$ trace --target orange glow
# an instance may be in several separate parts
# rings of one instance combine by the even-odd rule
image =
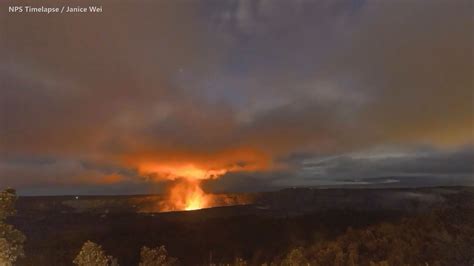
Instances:
[[[107,184],[111,184],[119,182],[123,179],[123,177],[117,174],[113,174],[105,176],[102,180],[103,183]]]
[[[159,211],[171,211],[194,210],[232,204],[236,200],[230,200],[229,203],[213,194],[207,194],[201,187],[202,180],[215,179],[229,172],[236,171],[248,171],[269,168],[268,159],[262,154],[257,153],[253,151],[238,150],[224,156],[198,158],[175,156],[168,155],[171,158],[160,158],[158,155],[153,161],[149,161],[153,156],[138,155],[129,161],[137,166],[140,173],[158,181],[163,180],[171,180],[172,184],[168,188],[165,198],[159,204]]]
[[[171,165],[164,165],[149,163],[139,165],[139,170],[143,173],[156,174],[158,179],[165,179],[174,180],[173,184],[169,187],[165,198],[160,205],[160,211],[169,211],[192,210],[213,207],[214,203],[213,196],[204,192],[201,187],[201,181],[205,179],[211,179],[216,178],[226,173],[227,169],[212,169],[208,170],[198,167],[193,164]]]
[[[173,211],[186,210],[186,211],[199,209],[213,207],[213,195],[205,193],[200,186],[200,180],[189,180],[183,179],[172,185],[168,192],[166,199],[162,203],[160,207],[160,211]]]
[[[231,171],[254,171],[265,170],[273,168],[271,156],[261,151],[250,148],[237,147],[229,149],[216,151],[211,153],[200,153],[191,151],[168,148],[161,151],[143,151],[135,153],[130,153],[119,159],[125,164],[130,167],[137,168],[141,174],[146,175],[158,180],[173,180],[177,178],[183,178],[204,179],[215,178]]]
[[[192,164],[178,165],[174,166],[170,165],[162,165],[150,163],[145,163],[140,165],[139,170],[143,173],[151,173],[158,174],[161,178],[175,180],[173,179],[184,178],[190,180],[199,180],[216,178],[221,175],[225,174],[228,171],[225,169],[220,169],[206,170],[199,168]]]

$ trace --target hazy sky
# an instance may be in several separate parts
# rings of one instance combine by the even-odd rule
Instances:
[[[317,0],[198,0],[123,1],[101,1],[104,10],[103,14],[9,14],[6,0],[0,6],[0,187],[13,186],[22,194],[117,193],[158,193],[168,178],[146,169],[147,164],[174,167],[189,165],[208,171],[226,169],[227,173],[217,179],[204,182],[210,191],[252,191],[294,186],[378,182],[405,182],[418,185],[445,184],[474,184],[473,25],[471,0],[401,0],[391,1],[369,0],[351,1]],[[41,1],[46,6],[64,5],[65,1]],[[93,1],[68,1],[86,6]],[[35,7],[39,1],[28,1]]]

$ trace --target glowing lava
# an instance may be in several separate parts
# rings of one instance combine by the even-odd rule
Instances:
[[[194,210],[211,207],[213,206],[213,195],[205,193],[200,186],[200,180],[195,180],[183,179],[178,181],[170,187],[167,195],[167,199],[163,203],[161,209],[163,211],[190,210]]]
[[[199,168],[191,164],[174,166],[151,164],[145,164],[140,167],[142,172],[150,173],[154,173],[165,179],[173,180],[167,192],[166,197],[160,205],[160,211],[198,210],[199,209],[213,207],[215,202],[213,195],[205,193],[201,187],[201,181],[207,179],[211,179],[219,177],[228,171],[224,169],[212,170],[207,170]]]

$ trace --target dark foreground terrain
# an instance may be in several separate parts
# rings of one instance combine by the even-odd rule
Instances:
[[[221,207],[187,212],[153,213],[153,207],[160,200],[159,196],[71,197],[20,197],[17,203],[18,214],[9,221],[27,236],[25,249],[26,257],[18,261],[18,265],[70,265],[84,242],[90,240],[102,245],[106,252],[118,259],[119,265],[138,265],[141,247],[165,245],[170,255],[178,258],[182,265],[202,265],[232,263],[238,258],[246,261],[247,265],[260,265],[265,262],[280,265],[397,265],[474,265],[474,187],[446,187],[440,188],[406,189],[289,189],[273,192],[232,196],[235,203],[252,203],[245,205]]]

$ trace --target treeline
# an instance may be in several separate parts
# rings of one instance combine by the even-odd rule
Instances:
[[[79,266],[119,266],[117,259],[109,255],[107,255],[100,245],[90,241],[87,241],[82,247],[82,249],[74,260],[73,263]],[[140,261],[139,266],[175,266],[179,265],[179,261],[175,258],[168,256],[167,250],[162,246],[155,248],[149,248],[145,246],[141,249],[140,256],[141,257]]]
[[[346,265],[354,266],[359,265],[378,266],[403,265],[474,265],[474,214],[472,209],[455,210],[451,209],[446,209],[429,214],[405,219],[396,224],[383,223],[363,229],[354,230],[348,229],[346,233],[332,241],[323,241],[307,247],[295,248],[282,257],[274,259],[273,265]]]
[[[320,239],[307,246],[289,248],[288,252],[275,256],[272,260],[267,262],[257,261],[252,258],[237,258],[226,263],[196,263],[196,265],[207,265],[214,266],[221,265],[242,266],[246,265],[285,266],[316,265],[335,265],[339,266],[348,265],[378,266],[399,265],[474,265],[474,209],[470,201],[458,206],[453,206],[408,218],[404,218],[394,223],[382,223],[359,229],[349,229],[343,234],[332,240]],[[24,256],[23,245],[26,239],[22,233],[6,222],[7,218],[15,214],[14,204],[16,199],[15,191],[10,189],[0,193],[0,265],[10,266],[14,264],[17,259]],[[79,266],[119,266],[117,259],[109,255],[100,245],[93,242],[86,241],[72,263]],[[170,256],[163,245],[155,248],[141,247],[139,266],[172,266],[181,264],[178,259]]]
[[[16,194],[14,189],[8,189],[0,192],[0,266],[9,266],[14,265],[14,262],[19,258],[24,256],[24,252],[23,245],[26,239],[23,233],[18,230],[11,225],[6,222],[7,218],[16,214],[14,206],[16,199]]]

